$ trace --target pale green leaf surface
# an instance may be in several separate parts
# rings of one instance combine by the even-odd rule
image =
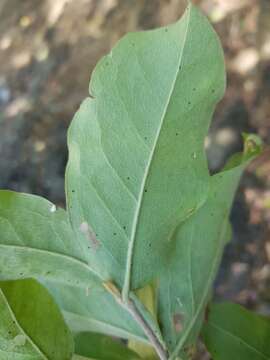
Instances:
[[[160,280],[159,301],[159,317],[166,342],[172,352],[171,359],[186,348],[193,345],[197,338],[203,320],[204,312],[211,290],[226,242],[230,239],[230,225],[228,220],[233,197],[243,170],[246,165],[256,154],[252,149],[248,152],[238,156],[238,162],[234,161],[235,167],[231,167],[211,177],[208,198],[204,205],[180,226],[175,233],[175,254],[174,261],[169,265]]]
[[[85,239],[81,238],[79,243],[69,224],[65,211],[61,209],[55,210],[54,205],[45,199],[36,196],[7,191],[0,191],[0,280],[7,280],[30,277],[39,279],[51,292],[63,310],[65,315],[69,314],[72,319],[77,319],[76,323],[82,327],[84,323],[88,324],[85,330],[99,331],[125,337],[133,335],[144,339],[144,335],[130,315],[120,307],[112,296],[103,287],[101,282],[85,259],[86,253],[90,251],[91,243],[84,244]],[[89,329],[89,320],[91,324],[91,329]]]
[[[0,360],[70,360],[73,352],[73,338],[62,316],[60,311],[47,291],[40,284],[33,280],[27,279],[15,281],[0,282]]]
[[[175,259],[168,267],[161,278],[160,282],[159,301],[159,315],[162,325],[164,337],[171,350],[177,348],[179,350],[196,339],[198,331],[200,327],[206,303],[209,297],[209,293],[211,289],[226,241],[228,241],[229,229],[228,217],[235,187],[238,183],[239,177],[241,172],[241,168],[237,168],[233,170],[215,175],[211,179],[211,185],[208,199],[205,204],[184,223],[179,228],[175,234]]]
[[[129,349],[123,344],[110,338],[106,336],[92,333],[80,333],[75,336],[75,350],[76,354],[89,358],[99,360],[139,360],[140,358],[137,354]]]
[[[214,360],[270,360],[270,319],[256,314],[245,309],[239,305],[228,303],[221,304],[215,304],[211,306],[208,318],[203,327],[202,335],[205,343]]]
[[[85,259],[86,252],[76,240],[68,221],[65,211],[61,209],[56,210],[54,205],[41,197],[2,190],[0,192],[0,280],[6,280],[31,277],[37,277],[66,284],[71,284],[84,287],[96,282],[98,278]]]
[[[132,33],[124,37],[111,52],[99,62],[92,76],[90,92],[93,97],[86,99],[75,116],[68,135],[69,157],[66,178],[68,209],[73,227],[77,231],[83,222],[90,224],[101,245],[95,253],[97,272],[107,271],[110,277],[127,293],[131,284],[132,289],[142,286],[162,273],[173,255],[175,229],[205,202],[209,185],[209,175],[203,145],[215,104],[223,96],[225,82],[223,54],[218,40],[207,20],[190,4],[181,20],[168,27],[142,33]]]
[[[117,305],[117,304],[110,294],[101,286],[89,287],[84,289],[72,286],[56,285],[47,281],[45,284],[62,310],[67,323],[73,332],[96,332],[127,339],[132,338],[148,343],[144,334],[137,324],[123,308]]]

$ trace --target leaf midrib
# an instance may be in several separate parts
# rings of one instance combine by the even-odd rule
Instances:
[[[157,132],[149,158],[142,181],[139,193],[139,195],[131,230],[131,238],[129,242],[127,253],[127,257],[124,282],[122,293],[123,299],[127,300],[130,289],[131,274],[132,268],[132,262],[134,250],[135,241],[137,233],[139,219],[143,201],[145,184],[146,184],[155,152],[165,118],[167,114],[172,95],[174,91],[176,82],[179,74],[179,68],[181,64],[185,47],[188,31],[190,22],[190,18],[191,8],[189,4],[187,11],[188,11],[188,17],[186,29],[183,46],[179,56],[179,60],[176,74],[174,79],[168,96]]]

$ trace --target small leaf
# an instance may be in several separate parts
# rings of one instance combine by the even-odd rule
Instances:
[[[137,354],[129,349],[124,345],[118,341],[116,341],[106,336],[98,334],[84,332],[75,335],[75,353],[79,355],[93,359],[102,360],[139,360],[140,358]]]
[[[0,359],[29,360],[70,360],[73,352],[73,338],[62,316],[60,311],[47,291],[40,284],[33,280],[27,279],[15,281],[0,282]]]
[[[211,306],[209,316],[203,327],[202,336],[205,343],[214,360],[266,360],[270,359],[270,319],[256,314],[243,308],[239,305],[228,303],[224,303],[222,304],[215,304]]]
[[[193,344],[196,340],[202,324],[204,311],[210,295],[212,287],[225,245],[230,238],[229,214],[235,191],[244,168],[254,156],[253,151],[246,153],[243,159],[242,153],[236,162],[227,167],[221,172],[210,177],[210,184],[207,199],[203,206],[182,223],[174,234],[176,243],[174,260],[169,264],[160,281],[159,296],[159,317],[163,330],[163,335],[169,348],[175,356],[180,353],[188,346]],[[175,314],[182,314],[181,329],[175,326]]]

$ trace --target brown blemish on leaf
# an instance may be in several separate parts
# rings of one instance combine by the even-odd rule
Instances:
[[[178,313],[177,313],[173,315],[173,320],[174,328],[177,333],[181,332],[183,329],[183,318],[182,314]]]
[[[82,222],[80,226],[80,230],[86,237],[89,241],[91,245],[91,246],[95,251],[100,245],[100,243],[97,238],[96,235],[92,229],[86,221]]]
[[[121,298],[121,294],[119,290],[116,286],[112,281],[108,280],[109,281],[106,281],[102,283],[105,289],[108,291],[117,299]]]

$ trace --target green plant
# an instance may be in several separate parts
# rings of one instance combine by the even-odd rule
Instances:
[[[0,359],[30,360],[43,359],[63,360],[68,359],[192,359],[194,347],[203,326],[203,338],[214,359],[228,358],[226,352],[231,346],[230,359],[270,359],[270,346],[264,339],[270,335],[269,321],[243,310],[236,305],[216,305],[210,308],[209,320],[204,322],[205,310],[210,298],[211,289],[225,244],[230,238],[229,212],[235,190],[244,167],[260,152],[260,140],[254,135],[245,135],[243,153],[234,156],[220,173],[210,176],[204,149],[204,141],[215,105],[224,94],[225,76],[223,54],[218,38],[207,21],[194,6],[189,5],[181,20],[170,26],[152,31],[130,34],[123,38],[111,52],[100,61],[94,71],[90,85],[90,97],[85,100],[73,119],[68,136],[69,158],[66,173],[66,189],[67,211],[62,210],[43,198],[2,190],[0,196]],[[128,347],[109,339],[108,335],[128,340]],[[257,330],[255,334],[252,328],[255,321]]]

